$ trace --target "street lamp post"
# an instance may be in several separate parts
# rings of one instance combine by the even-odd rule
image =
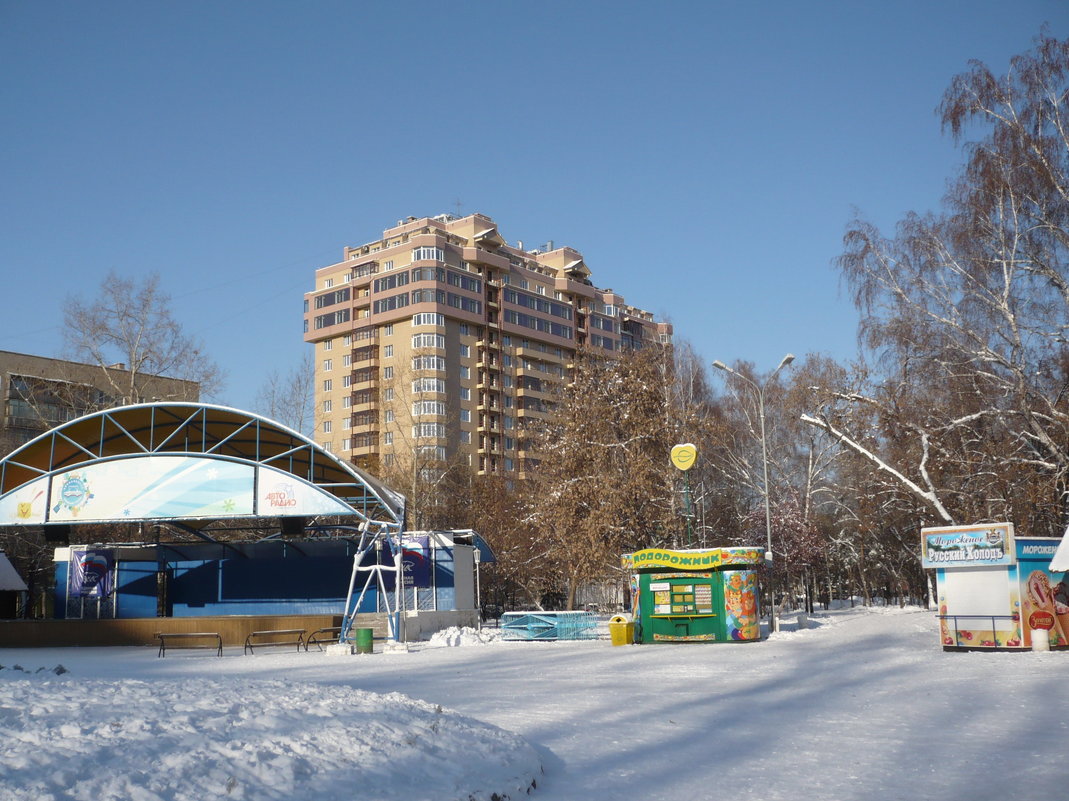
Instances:
[[[766,524],[766,558],[769,568],[770,620],[770,633],[778,630],[771,570],[773,557],[769,492],[767,444],[765,426],[764,389],[768,382],[784,367],[790,364],[796,358],[789,352],[783,358],[778,366],[767,378],[764,385],[759,385],[751,379],[729,367],[719,359],[713,362],[714,367],[731,374],[749,384],[755,391],[758,401],[758,406],[762,454],[764,501]]]

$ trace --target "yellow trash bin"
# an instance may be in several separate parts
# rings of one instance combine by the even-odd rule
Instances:
[[[609,626],[611,641],[613,646],[617,646],[633,644],[634,640],[634,622],[627,617],[622,615],[616,615],[610,619]]]

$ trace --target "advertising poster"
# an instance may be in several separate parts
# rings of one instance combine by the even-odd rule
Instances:
[[[70,597],[93,598],[104,598],[109,596],[113,589],[114,554],[111,550],[97,549],[86,549],[82,550],[72,550],[71,555],[68,590]]]
[[[47,476],[35,480],[13,490],[0,498],[0,525],[37,524],[45,522],[45,516],[48,503],[48,480]]]
[[[1013,565],[1015,560],[1013,525],[1009,523],[999,523],[959,527],[922,528],[922,567],[929,568]]]
[[[324,514],[344,515],[351,514],[350,508],[338,498],[323,490],[298,479],[290,473],[262,465],[258,467],[257,494],[257,514],[267,516],[310,516]]]
[[[1020,540],[1018,551],[1018,575],[1020,583],[1020,601],[1021,615],[1025,624],[1025,635],[1030,646],[1032,629],[1038,625],[1049,626],[1049,643],[1051,647],[1069,646],[1069,591],[1063,573],[1051,573],[1050,562],[1056,551],[1059,540]]]
[[[743,641],[760,639],[760,628],[757,601],[757,573],[752,570],[724,571],[724,595],[727,629],[727,634],[732,640]]]
[[[255,473],[254,466],[224,460],[173,456],[153,456],[118,460],[93,464],[54,476],[51,491],[49,515],[50,522],[80,522],[129,518],[137,519],[172,518],[228,517],[253,514],[253,492]]]

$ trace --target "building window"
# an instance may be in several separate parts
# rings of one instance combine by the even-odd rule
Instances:
[[[470,379],[471,372],[469,367],[465,366],[460,366],[460,377],[463,379]]]
[[[416,450],[417,455],[421,458],[439,461],[445,461],[445,446],[419,446]]]
[[[427,260],[444,261],[444,252],[441,248],[429,246],[416,247],[412,252],[412,261]]]
[[[323,372],[332,371],[332,359],[325,359],[323,362]]]
[[[342,379],[342,387],[350,387],[352,382],[352,375],[345,375]]]
[[[322,441],[321,444],[322,449],[328,452],[333,452],[333,445],[332,441]]]
[[[347,430],[351,429],[352,425],[352,421],[350,417],[345,417],[342,422],[342,426],[343,430]]]
[[[332,379],[325,379],[323,382],[323,391],[328,392],[332,391]]]
[[[393,324],[389,324],[384,326],[384,336],[390,336],[395,332],[393,331],[394,327]]]
[[[443,379],[427,378],[422,378],[414,380],[412,390],[414,394],[427,393],[445,393],[445,383]]]
[[[323,350],[328,351],[332,350],[333,340],[326,340],[323,344]]]
[[[346,451],[351,450],[351,438],[342,438],[341,445],[341,450]]]
[[[391,423],[395,421],[395,414],[393,410],[386,410],[384,414],[384,421],[387,423]]]
[[[394,374],[394,370],[392,366],[387,366],[383,368],[383,378],[387,380],[392,379]]]
[[[429,355],[413,357],[412,364],[413,370],[423,370],[446,371],[446,363],[444,357]]]
[[[346,334],[343,338],[343,346],[350,346],[352,343],[352,334]]]
[[[509,457],[505,457],[504,462],[504,467],[506,471],[512,471],[515,469],[514,464],[514,460]]]
[[[470,347],[465,344],[460,344],[460,353],[461,357],[470,357]]]
[[[386,388],[384,392],[383,398],[385,402],[390,402],[394,400],[394,392],[393,388]]]
[[[328,413],[332,412],[332,399],[327,399],[323,401],[323,412]]]
[[[426,438],[444,438],[446,435],[446,429],[444,423],[430,422],[422,422],[413,426],[412,436],[415,438],[421,439]]]
[[[351,396],[345,396],[342,400],[342,408],[346,409],[351,408],[352,400]]]
[[[470,388],[460,388],[459,395],[462,400],[470,400]]]
[[[445,325],[445,320],[444,315],[436,313],[425,312],[414,315],[411,323],[413,327],[427,325],[440,327]]]
[[[431,401],[424,400],[414,402],[412,406],[412,413],[414,417],[418,417],[426,415],[433,415],[444,416],[446,413],[445,403],[441,401]]]
[[[392,270],[394,267],[394,260],[386,260],[383,264],[383,270],[386,271]]]
[[[469,325],[466,323],[460,323],[460,334],[463,336],[467,336],[470,332]]]
[[[324,282],[324,288],[329,288],[333,287],[334,282],[333,278],[327,278]]]
[[[460,431],[460,441],[465,444],[471,444],[471,431]]]
[[[323,422],[322,427],[323,433],[332,433],[332,421],[327,420]]]
[[[383,352],[383,357],[389,358],[393,356],[394,347],[392,344],[384,345]]]
[[[461,422],[471,422],[471,413],[469,409],[460,409],[460,418]]]
[[[392,445],[393,441],[393,436],[392,432],[385,432],[383,435],[383,443],[386,445]]]
[[[412,349],[428,348],[445,349],[445,335],[426,333],[412,335]]]

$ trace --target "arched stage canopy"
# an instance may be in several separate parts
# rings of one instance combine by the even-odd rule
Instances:
[[[93,413],[56,427],[0,459],[0,525],[60,525],[122,521],[173,520],[196,526],[196,521],[258,517],[312,517],[320,515],[352,516],[374,533],[401,531],[405,499],[359,469],[341,460],[297,432],[277,422],[236,409],[198,403],[153,403],[121,407]]]

